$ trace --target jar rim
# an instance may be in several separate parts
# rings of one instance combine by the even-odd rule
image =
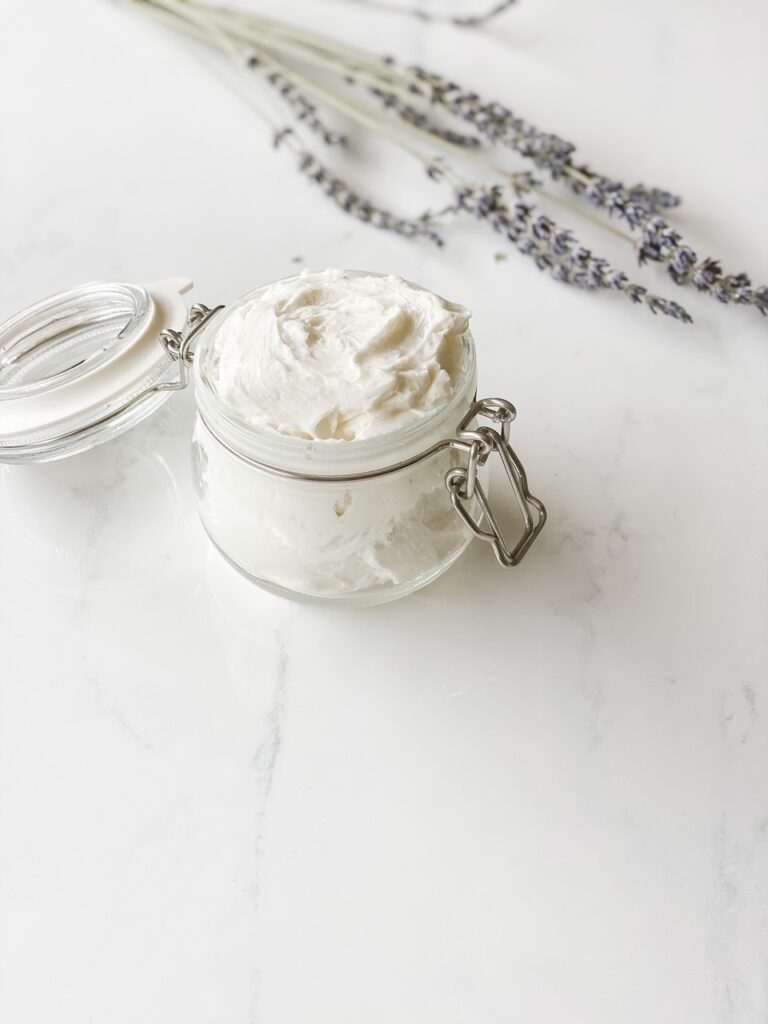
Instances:
[[[462,335],[463,357],[459,380],[449,400],[417,420],[396,429],[373,437],[349,440],[329,439],[306,439],[280,433],[268,427],[248,423],[223,401],[207,373],[206,357],[211,350],[211,342],[222,322],[218,315],[202,329],[193,364],[194,389],[199,412],[214,434],[219,434],[228,445],[250,458],[281,468],[300,468],[314,463],[314,473],[335,472],[338,466],[354,462],[374,468],[391,462],[393,450],[403,459],[427,450],[435,440],[454,434],[465,410],[474,398],[477,374],[476,349],[471,331],[467,329]],[[261,286],[240,297],[223,315],[252,299],[274,284],[298,280],[301,275],[296,274]],[[387,277],[391,275],[367,271],[343,270],[349,276]],[[403,278],[408,285],[420,291],[431,292],[428,288]]]

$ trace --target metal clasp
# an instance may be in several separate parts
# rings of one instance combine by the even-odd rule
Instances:
[[[184,326],[181,331],[168,328],[161,331],[159,335],[160,342],[171,359],[178,364],[179,375],[176,380],[162,382],[153,386],[152,390],[156,391],[179,390],[187,387],[189,367],[191,366],[194,352],[192,344],[197,334],[216,313],[223,309],[223,304],[210,308],[202,304],[198,303],[191,306]]]
[[[491,544],[498,562],[505,567],[515,567],[526,554],[546,522],[546,511],[542,502],[530,493],[524,468],[509,443],[510,425],[517,415],[514,406],[504,399],[492,398],[476,402],[459,426],[457,438],[467,455],[467,465],[451,468],[446,475],[445,481],[455,510],[475,536]],[[478,476],[479,469],[484,466],[494,452],[499,455],[511,488],[524,519],[524,532],[513,548],[507,543]],[[491,420],[500,426],[500,431],[484,424],[469,430],[470,423],[481,417]],[[475,519],[467,506],[475,498],[482,512],[482,518]]]

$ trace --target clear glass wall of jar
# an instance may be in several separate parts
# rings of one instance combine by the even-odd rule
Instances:
[[[261,586],[296,597],[359,604],[375,604],[409,594],[440,576],[462,553],[473,536],[454,509],[445,481],[446,473],[461,461],[457,453],[444,447],[423,458],[419,457],[452,436],[473,405],[476,388],[476,355],[471,333],[465,333],[462,373],[450,401],[415,424],[376,438],[357,441],[307,441],[244,423],[220,398],[213,382],[214,334],[221,322],[217,317],[200,334],[192,367],[198,414],[193,439],[193,467],[200,517],[212,541],[232,564]],[[253,298],[253,292],[228,309],[224,315]],[[404,462],[410,465],[394,471],[390,468]]]

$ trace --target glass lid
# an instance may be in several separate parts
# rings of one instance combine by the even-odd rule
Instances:
[[[192,286],[187,278],[174,278],[143,286],[120,283],[92,283],[53,296],[25,309],[0,325],[0,462],[47,461],[85,450],[122,432],[149,416],[171,393],[164,384],[172,378],[174,361],[160,341],[160,331],[181,329],[188,313],[182,294]]]

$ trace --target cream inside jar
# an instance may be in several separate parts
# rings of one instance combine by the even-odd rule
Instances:
[[[352,275],[333,268],[272,284],[228,315],[215,336],[212,381],[223,403],[246,424],[311,441],[356,441],[386,434],[415,423],[450,400],[462,371],[463,339],[469,325],[469,311],[394,276]]]
[[[412,590],[440,574],[463,550],[471,536],[451,505],[444,479],[456,456],[445,448],[398,471],[376,476],[376,471],[425,452],[454,428],[472,402],[475,388],[475,358],[466,309],[396,277],[326,270],[271,284],[242,299],[207,330],[193,361],[200,417],[194,435],[197,490],[202,519],[215,544],[247,575],[268,586],[307,596],[377,602]]]

